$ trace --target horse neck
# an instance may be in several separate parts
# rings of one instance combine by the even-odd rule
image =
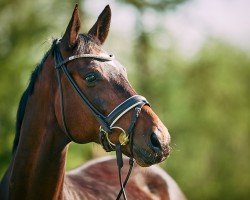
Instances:
[[[35,84],[33,93],[28,100],[21,128],[20,139],[15,155],[13,156],[11,176],[10,180],[9,197],[12,199],[58,199],[62,198],[63,185],[65,172],[65,162],[67,151],[67,146],[68,140],[60,129],[56,120],[54,107],[57,82],[55,76],[55,71],[53,68],[53,62],[52,58],[48,58],[44,65],[42,70],[37,79]]]

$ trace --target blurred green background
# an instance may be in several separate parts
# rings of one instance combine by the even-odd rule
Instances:
[[[250,199],[250,153],[249,149],[250,137],[250,91],[250,50],[249,39],[238,45],[237,41],[233,43],[222,33],[215,35],[207,25],[208,21],[201,20],[202,12],[195,2],[209,2],[205,0],[194,1],[190,0],[134,0],[102,1],[80,0],[83,31],[87,31],[95,21],[104,6],[109,3],[113,12],[113,20],[111,26],[111,31],[105,49],[115,53],[117,59],[128,68],[129,78],[133,85],[139,93],[147,97],[153,108],[167,126],[171,134],[173,151],[168,160],[161,164],[176,181],[189,199]],[[50,45],[51,38],[58,37],[62,35],[71,16],[75,1],[38,0],[34,1],[26,0],[0,0],[0,7],[0,161],[0,178],[7,167],[11,157],[11,149],[14,136],[16,111],[19,99],[28,83],[30,74]],[[183,13],[182,18],[189,18],[188,11],[193,10],[201,15],[190,21],[204,25],[202,42],[198,45],[194,41],[201,41],[200,36],[195,39],[189,38],[184,26],[172,23],[180,36],[186,36],[181,42],[188,47],[181,49],[178,40],[178,34],[173,34],[166,24],[168,16],[175,18],[175,13]],[[71,144],[68,159],[67,168],[71,169],[95,157],[106,155],[99,146],[94,144],[82,145]],[[208,11],[208,18],[214,19],[214,14],[221,15],[225,7],[221,9]],[[220,16],[217,20],[226,25],[234,22]],[[243,31],[245,27],[250,25],[244,23],[234,27],[239,32]],[[210,10],[216,1],[210,1]],[[234,6],[231,11],[241,9]],[[195,45],[200,47],[194,50]],[[239,0],[243,3],[248,1]]]

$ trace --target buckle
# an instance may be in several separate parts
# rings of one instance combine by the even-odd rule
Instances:
[[[129,134],[128,136],[125,132],[121,132],[118,139],[119,139],[119,141],[122,146],[127,144],[129,141]]]
[[[110,133],[106,131],[102,128],[102,126],[101,125],[99,130],[100,132],[100,141],[103,147],[106,151],[111,151],[115,149],[116,144],[110,141],[112,140],[109,139],[109,135]],[[129,143],[129,135],[120,127],[117,126],[109,128],[112,130],[117,129],[118,129],[122,132],[119,135],[118,140],[120,144],[120,145],[124,146]]]

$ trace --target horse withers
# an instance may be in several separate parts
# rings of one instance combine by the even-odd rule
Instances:
[[[87,34],[79,34],[81,24],[77,4],[65,33],[61,39],[56,39],[40,63],[31,75],[30,82],[21,99],[18,110],[12,160],[0,184],[0,199],[104,199],[126,198],[131,199],[186,199],[181,191],[173,180],[162,170],[156,166],[148,167],[162,161],[170,154],[170,136],[167,129],[151,108],[147,100],[136,93],[129,83],[125,68],[112,56],[102,49],[102,45],[105,41],[109,31],[111,16],[111,9],[107,5]],[[118,158],[105,158],[92,161],[65,174],[65,167],[68,144],[73,141],[82,144],[92,142],[101,144],[106,151],[116,151]],[[126,177],[126,171],[130,171],[133,164],[133,158],[136,163],[130,179],[126,185],[126,181],[122,182],[122,177]],[[121,153],[131,158],[123,161]],[[145,169],[139,166],[150,168]],[[125,185],[127,197],[124,189]]]

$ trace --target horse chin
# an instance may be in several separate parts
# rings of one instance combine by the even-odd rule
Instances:
[[[139,158],[135,159],[137,164],[142,167],[149,167],[155,164],[157,164],[162,162],[167,158],[165,157],[160,160],[161,161],[156,160],[153,162],[146,161],[142,159]]]
[[[142,149],[135,147],[134,150],[134,158],[136,161],[136,163],[142,167],[148,167],[152,165],[157,164],[164,161],[167,157],[167,154],[166,156],[161,153],[159,154],[154,153],[150,153]]]

